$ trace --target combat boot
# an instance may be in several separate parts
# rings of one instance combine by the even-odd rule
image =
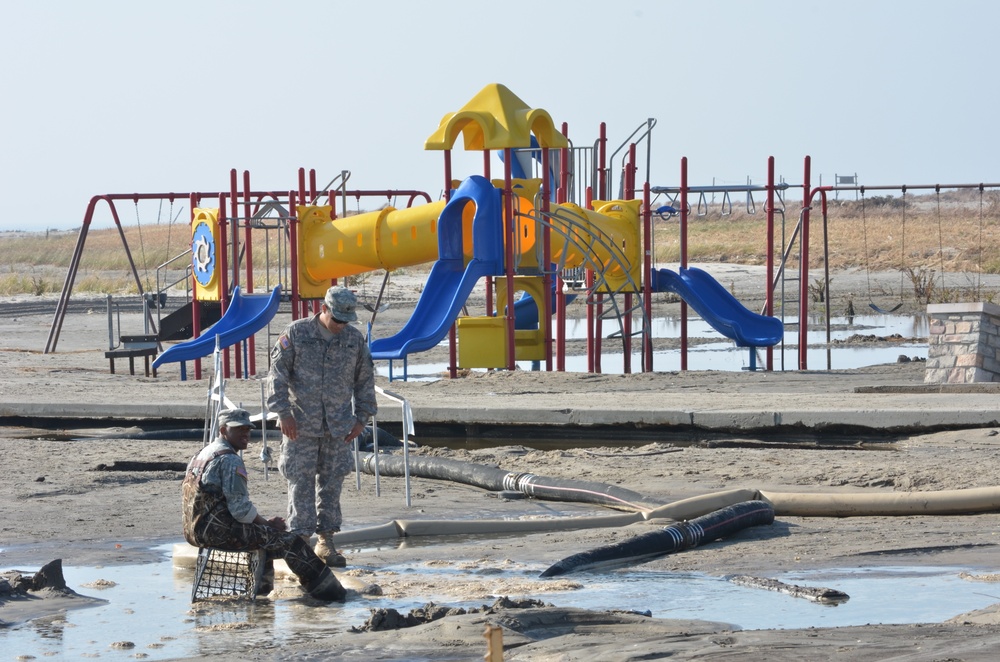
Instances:
[[[328,602],[331,601],[344,601],[346,597],[346,591],[333,573],[328,567],[324,567],[322,571],[317,578],[305,586],[307,592],[312,598]]]
[[[255,595],[260,596],[268,596],[274,588],[274,584],[275,574],[272,560],[268,559],[265,563],[265,567],[260,581],[255,588]]]
[[[335,549],[333,538],[335,532],[331,531],[317,532],[318,541],[314,549],[315,554],[329,567],[346,567],[346,559],[340,552]]]

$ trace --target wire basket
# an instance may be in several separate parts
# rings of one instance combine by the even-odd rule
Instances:
[[[246,552],[233,552],[203,547],[199,549],[191,598],[192,602],[212,597],[221,596],[244,598],[251,600],[255,599],[258,589],[262,585],[265,568],[265,552],[261,550]]]

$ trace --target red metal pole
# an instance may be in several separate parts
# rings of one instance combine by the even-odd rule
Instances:
[[[560,272],[557,276],[557,297],[558,303],[557,310],[558,342],[556,350],[556,370],[565,372],[566,334],[566,299],[564,290],[564,283]],[[567,201],[570,151],[567,147],[560,150],[560,182],[557,197],[557,203],[563,203]],[[568,124],[564,122],[562,126],[562,134],[568,137]]]
[[[551,252],[551,228],[545,223],[542,227],[542,263],[544,304],[536,302],[540,312],[545,317],[540,317],[540,323],[544,319],[545,330],[543,337],[545,349],[545,359],[546,371],[552,371],[553,365],[552,323],[553,319],[553,282]],[[542,152],[542,179],[543,183],[542,198],[542,214],[546,219],[550,210],[550,192],[552,180],[549,170],[550,166],[550,150],[546,147]]]
[[[557,198],[557,203],[565,203],[569,198],[569,176],[570,170],[569,165],[570,151],[568,147],[561,149],[560,166],[560,178],[559,191]],[[562,134],[568,138],[568,123],[562,123]]]
[[[443,152],[444,160],[444,177],[445,179],[444,198],[450,201],[452,184],[452,173],[451,150],[446,150]]]
[[[803,203],[802,226],[800,234],[800,246],[801,252],[799,286],[800,290],[799,297],[799,370],[807,370],[808,330],[808,289],[809,229],[809,208],[811,196],[810,182],[811,176],[811,158],[807,155],[804,160],[803,191]]]
[[[595,304],[590,307],[594,309],[593,322],[593,344],[594,348],[593,353],[593,361],[594,371],[599,374],[602,370],[603,299],[605,294],[596,292],[595,283],[596,279],[593,270],[588,269],[588,279],[589,283],[588,288],[595,300]],[[588,187],[586,205],[586,209],[593,210],[593,192]]]
[[[636,147],[635,143],[630,143],[628,155],[628,163],[626,175],[625,199],[634,199],[635,195],[635,177],[637,169],[636,160]]]
[[[194,272],[192,271],[191,285],[192,289],[192,338],[198,338],[201,334],[201,309],[200,302],[197,295],[197,281]],[[189,194],[189,232],[193,232],[191,225],[194,219],[194,209],[200,205],[200,198],[194,193]],[[201,359],[194,360],[194,378],[199,381],[202,377],[202,366]]]
[[[606,154],[607,139],[606,134],[606,124],[602,122],[599,128],[598,153],[598,183],[599,195],[602,200],[608,197],[606,193],[607,189],[607,177]]]
[[[449,377],[453,379],[457,377],[457,334],[456,325],[452,324],[449,330]],[[451,151],[446,149],[443,154],[444,160],[444,170],[445,182],[444,195],[446,200],[450,200],[452,188],[452,174]]]
[[[246,257],[246,284],[245,289],[248,294],[254,292],[253,264],[252,243],[252,229],[249,220],[252,216],[250,190],[250,175],[249,170],[243,170],[243,188],[245,235]]]
[[[238,182],[236,169],[231,169],[230,178],[230,215],[232,243],[232,263],[233,283],[235,287],[240,285],[239,242],[240,237],[239,206]],[[243,372],[242,349],[243,342],[236,342],[233,347],[234,361],[234,373],[237,379],[247,375]],[[228,295],[229,290],[227,289],[227,300],[229,300]],[[226,356],[227,362],[229,357],[227,352]]]
[[[774,311],[773,290],[772,286],[774,275],[775,262],[774,251],[774,213],[775,185],[774,156],[769,156],[767,164],[766,232],[766,254],[765,315],[772,316]],[[773,346],[767,346],[765,353],[765,369],[773,372]]]
[[[289,191],[289,238],[290,248],[291,287],[292,291],[290,296],[292,313],[292,320],[300,319],[299,279],[298,274],[299,267],[298,263],[299,259],[298,242],[297,214],[295,206],[296,197],[294,191]]]
[[[494,276],[487,276],[485,279],[485,301],[486,305],[485,312],[485,316],[492,316],[494,311],[493,305],[494,293]],[[491,180],[491,160],[492,150],[483,150],[483,175],[487,180]]]
[[[588,291],[594,299],[594,304],[588,307],[588,336],[589,346],[592,345],[592,355],[590,361],[594,372],[601,373],[601,346],[602,322],[601,317],[603,313],[602,295],[593,290],[595,279],[592,270],[587,269]],[[606,123],[602,122],[599,126],[598,153],[598,196],[602,199],[607,198],[607,161],[606,152],[607,138]],[[584,207],[591,210],[594,197],[593,188],[588,188]]]
[[[250,221],[252,215],[250,197],[250,175],[249,170],[243,170],[244,222],[245,234],[244,245],[246,250],[245,261],[245,290],[249,295],[254,292],[252,227]],[[247,340],[248,357],[246,377],[256,374],[256,352],[255,335],[251,335]]]
[[[687,268],[687,235],[688,213],[688,165],[686,156],[681,158],[680,208],[680,268]],[[687,354],[688,346],[687,311],[687,304],[682,298],[680,308],[680,369],[685,372],[688,368],[688,358]]]
[[[642,351],[643,357],[643,372],[653,372],[653,360],[651,330],[652,313],[651,304],[651,289],[652,249],[651,189],[650,182],[646,181],[643,188],[643,212],[642,216],[643,228],[643,256],[642,287],[644,321],[642,333],[643,343]]]
[[[300,205],[306,205],[308,200],[305,185],[305,169],[301,166],[297,172],[298,196],[296,199]],[[310,301],[302,301],[302,316],[305,317],[317,312],[315,300],[310,308]],[[331,284],[337,283],[336,279],[331,279]]]
[[[624,299],[624,308],[626,312],[623,330],[623,346],[624,354],[623,371],[626,375],[631,373],[632,323],[633,292],[626,292]],[[629,146],[626,185],[624,199],[630,200],[635,198],[636,146],[632,142]]]
[[[229,235],[228,220],[226,210],[226,203],[229,194],[222,194],[219,201],[219,245],[217,253],[220,257],[221,290],[220,295],[220,311],[223,316],[230,305],[229,293],[230,289],[229,272]],[[227,379],[231,377],[230,357],[229,348],[223,348],[222,355],[223,376]]]
[[[512,151],[509,147],[504,149],[504,206],[505,274],[507,287],[506,296],[506,326],[507,370],[514,370],[515,366],[514,306],[514,247],[516,236],[512,184]]]

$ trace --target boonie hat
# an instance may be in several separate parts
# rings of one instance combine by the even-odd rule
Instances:
[[[330,311],[331,316],[337,321],[342,322],[355,322],[358,318],[355,310],[357,302],[355,294],[350,290],[342,286],[336,286],[329,288],[325,296],[324,303]]]
[[[245,409],[239,408],[222,411],[219,416],[219,427],[252,427],[254,426],[250,419],[250,415]]]

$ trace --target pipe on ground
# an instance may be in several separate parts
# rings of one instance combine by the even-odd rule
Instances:
[[[820,516],[831,517],[936,515],[958,515],[1000,511],[1000,487],[975,488],[929,492],[859,493],[833,494],[761,492],[761,497],[772,504],[778,516]]]
[[[723,492],[712,493],[678,501],[641,513],[623,513],[593,516],[531,519],[405,520],[393,520],[381,525],[339,532],[333,536],[337,545],[349,545],[395,538],[434,535],[474,535],[528,533],[621,527],[647,520],[657,519],[686,520],[713,512],[723,507],[758,498],[758,492],[751,490],[732,490]]]
[[[409,456],[409,472],[411,476],[452,481],[492,491],[515,491],[538,499],[595,504],[626,511],[646,511],[663,503],[633,491],[606,484],[541,476],[524,472],[510,472],[496,467],[435,457]],[[403,457],[389,455],[378,455],[378,470],[380,475],[404,476],[406,468]],[[359,454],[358,461],[364,473],[375,474],[375,455],[371,453]]]
[[[562,559],[541,573],[540,577],[553,577],[571,572],[590,569],[601,566],[639,563],[729,536],[751,526],[773,523],[775,514],[773,507],[765,501],[748,501],[729,506],[687,522],[678,522],[658,531],[647,533],[623,542],[597,548]]]

